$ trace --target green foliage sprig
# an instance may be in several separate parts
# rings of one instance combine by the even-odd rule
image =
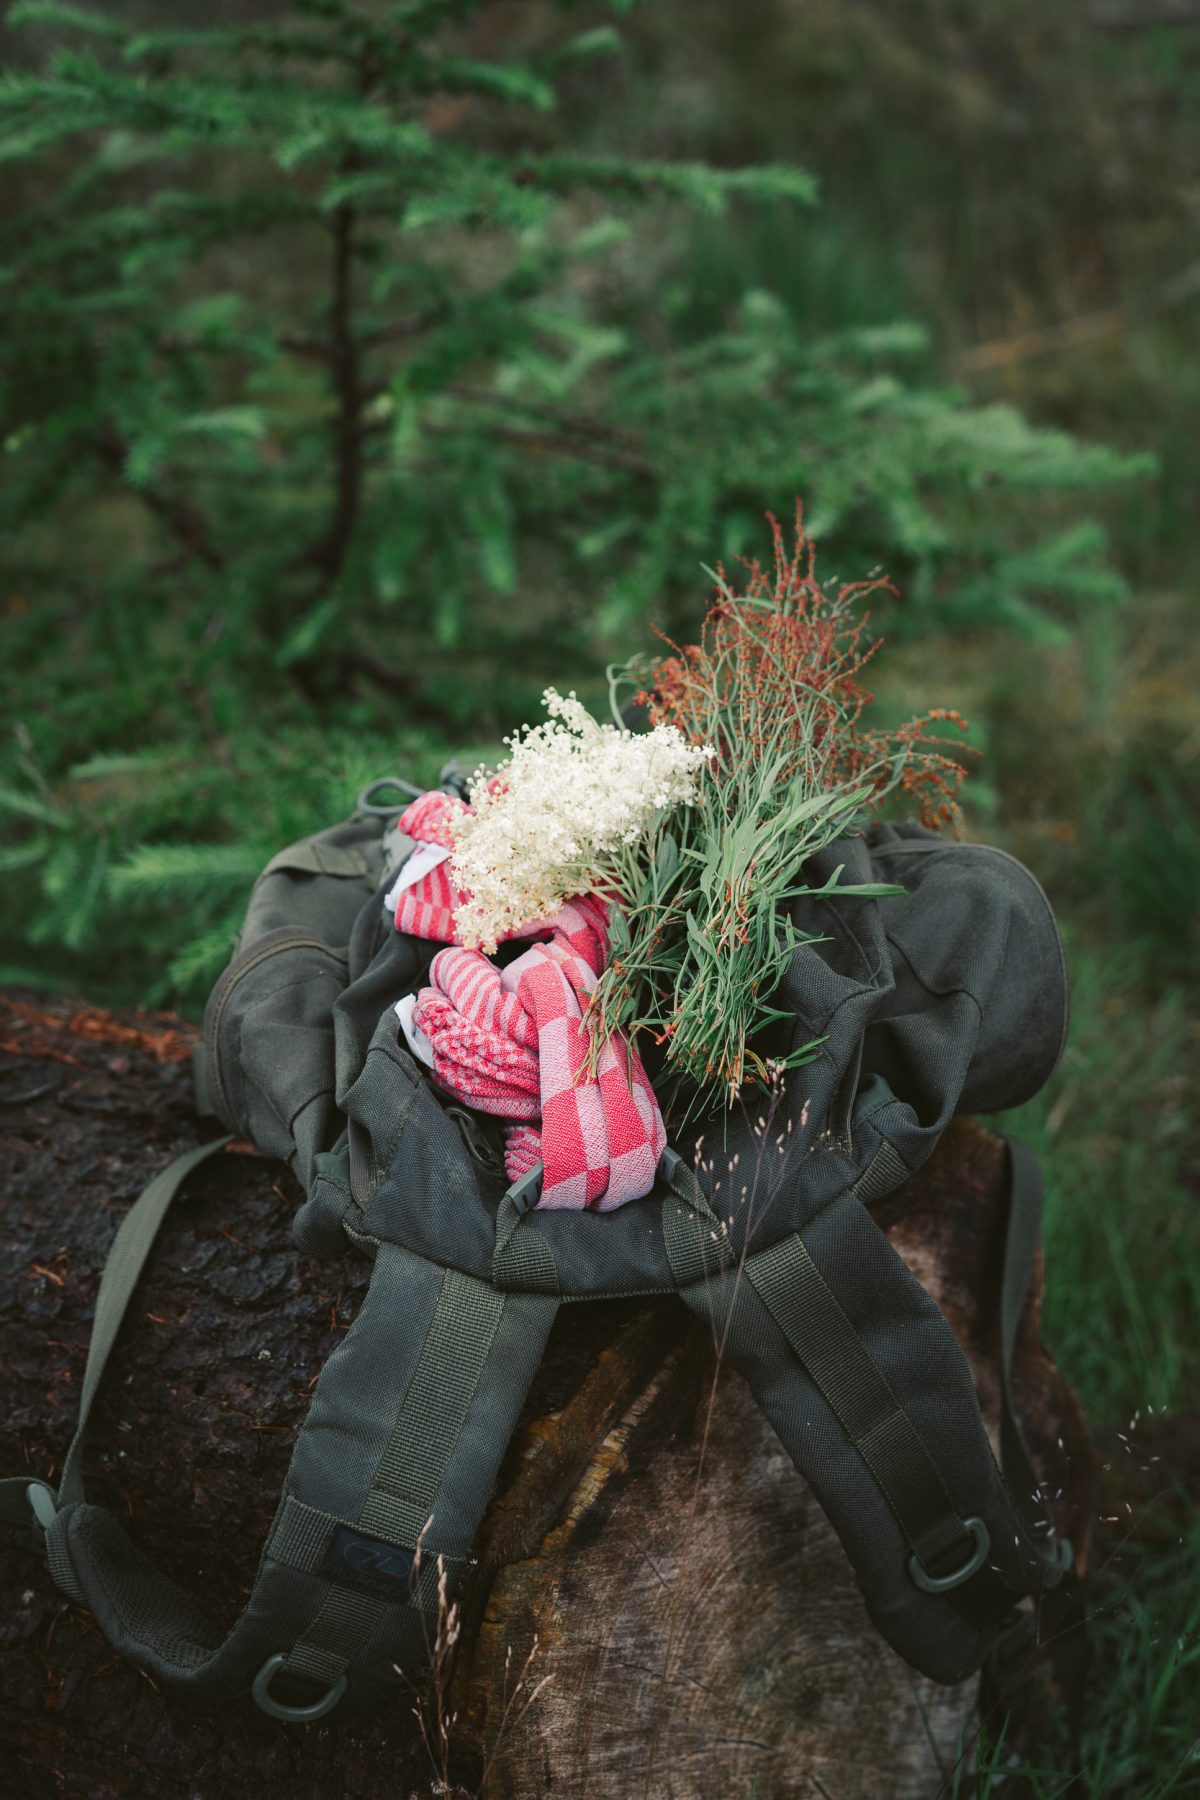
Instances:
[[[589,1004],[599,1045],[619,1029],[637,1046],[648,1038],[663,1052],[664,1075],[655,1084],[673,1127],[720,1110],[814,1056],[820,1039],[769,1055],[757,1045],[773,1021],[795,1022],[793,1009],[774,1006],[773,997],[797,949],[820,939],[794,922],[796,902],[881,898],[904,891],[887,884],[842,882],[843,864],[817,885],[806,873],[807,865],[893,792],[917,798],[930,822],[953,823],[964,767],[927,728],[935,720],[967,728],[960,714],[939,708],[890,732],[863,728],[861,720],[873,697],[858,679],[880,645],[865,637],[864,599],[887,584],[877,579],[826,591],[816,580],[814,547],[797,508],[795,549],[789,553],[774,520],[774,569],[752,562],[743,591],[735,591],[722,571],[699,641],[657,662],[644,658],[612,673],[614,713],[621,684],[633,684],[654,725],[674,725],[692,744],[712,746],[693,806],[667,815],[630,863],[610,915],[610,957]]]

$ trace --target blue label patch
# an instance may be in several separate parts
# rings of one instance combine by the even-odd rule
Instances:
[[[379,1598],[395,1601],[409,1600],[411,1594],[415,1551],[385,1542],[359,1532],[348,1526],[341,1526],[335,1531],[326,1552],[321,1572],[340,1583]]]

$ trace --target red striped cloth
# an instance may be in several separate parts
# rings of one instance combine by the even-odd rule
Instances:
[[[454,947],[439,951],[430,968],[430,983],[419,995],[413,1020],[432,1048],[434,1073],[441,1084],[470,1106],[514,1123],[506,1134],[506,1170],[514,1181],[541,1160],[545,1168],[540,1206],[609,1210],[650,1192],[666,1141],[665,1126],[643,1066],[622,1035],[614,1035],[602,1048],[594,1074],[588,1073],[592,1039],[582,1017],[592,988],[607,962],[606,906],[593,895],[571,899],[540,931],[547,936],[502,970],[477,951]],[[461,898],[443,863],[397,897],[397,927],[416,935],[453,940],[453,914]],[[450,843],[449,815],[463,804],[448,796],[426,796],[407,811],[400,828],[420,841]]]
[[[414,936],[437,941],[452,942],[455,936],[454,913],[463,898],[451,880],[449,864],[446,860],[399,893],[394,914],[396,929]],[[412,803],[399,820],[399,829],[418,842],[436,845],[448,850],[453,848],[452,822],[455,815],[470,810],[463,801],[445,792],[433,789]]]

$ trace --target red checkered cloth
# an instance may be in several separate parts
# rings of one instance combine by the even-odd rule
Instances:
[[[455,937],[454,914],[463,897],[452,881],[446,860],[399,893],[394,914],[396,930],[436,941],[453,942]],[[412,803],[399,820],[399,830],[421,843],[436,845],[448,850],[453,847],[452,821],[455,815],[470,810],[463,801],[445,792],[433,789]]]
[[[548,936],[502,970],[479,952],[453,946],[438,953],[417,1002],[413,1021],[432,1046],[434,1074],[442,1085],[470,1106],[514,1123],[506,1133],[506,1170],[514,1181],[541,1160],[545,1166],[540,1206],[609,1210],[649,1193],[666,1141],[665,1126],[643,1066],[622,1035],[616,1034],[603,1046],[594,1075],[588,1073],[592,1039],[582,1020],[587,999],[607,960],[606,906],[597,897],[584,895],[566,903],[540,930]],[[458,895],[444,863],[398,896],[397,927],[420,936],[452,938]],[[447,813],[462,806],[450,796],[426,796],[407,811],[400,828],[425,842],[450,842]]]

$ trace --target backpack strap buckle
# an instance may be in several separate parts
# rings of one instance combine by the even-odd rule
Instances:
[[[38,1481],[31,1481],[26,1488],[26,1497],[30,1506],[35,1524],[43,1533],[49,1530],[53,1524],[58,1512],[56,1496],[48,1484]]]
[[[506,1196],[512,1203],[520,1217],[524,1218],[537,1207],[542,1193],[544,1178],[544,1164],[540,1160],[535,1165],[508,1188]]]
[[[664,1148],[658,1164],[657,1175],[667,1186],[673,1186],[677,1176],[683,1166],[683,1159],[678,1151],[668,1143]]]

